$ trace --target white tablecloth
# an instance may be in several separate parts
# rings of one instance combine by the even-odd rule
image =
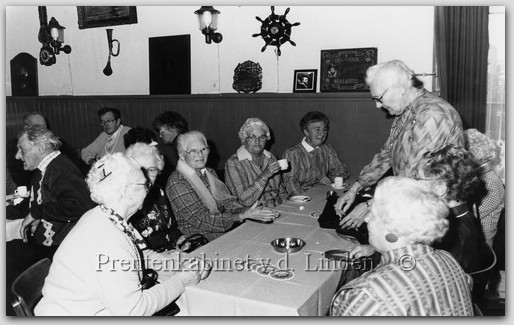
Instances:
[[[300,203],[288,202],[276,208],[282,215],[272,224],[263,224],[248,222],[190,254],[211,260],[213,268],[209,277],[196,286],[187,288],[177,302],[181,309],[180,316],[202,316],[206,315],[229,316],[289,316],[296,315],[309,316],[326,315],[341,274],[340,269],[346,266],[323,258],[323,252],[330,249],[351,249],[355,244],[338,236],[334,229],[320,229],[316,218],[310,215],[315,212],[321,212],[325,204],[326,192],[333,189],[327,186],[318,186],[305,193],[313,198],[310,202]],[[280,268],[293,270],[294,276],[286,280],[278,280],[266,275],[260,275],[256,271],[245,269],[242,262],[247,258],[262,259]],[[299,252],[287,255],[275,252],[270,244],[272,240],[281,237],[297,237],[306,241],[306,246]]]

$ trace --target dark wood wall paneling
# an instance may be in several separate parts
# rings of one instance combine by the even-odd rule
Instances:
[[[240,127],[248,117],[259,117],[267,123],[274,135],[274,143],[270,150],[277,156],[281,156],[285,149],[299,142],[303,136],[298,124],[301,117],[308,111],[317,110],[324,112],[330,119],[331,128],[327,142],[333,145],[342,161],[348,164],[353,177],[357,176],[362,167],[369,162],[385,141],[388,135],[391,121],[383,111],[377,109],[367,93],[270,94],[175,95],[157,96],[76,96],[7,97],[6,126],[6,134],[8,141],[16,136],[22,126],[22,115],[32,111],[38,111],[46,116],[54,133],[63,138],[76,149],[82,148],[95,139],[101,131],[97,116],[97,109],[106,106],[112,106],[121,110],[124,126],[144,126],[150,128],[153,120],[160,113],[169,110],[173,110],[183,115],[187,120],[191,130],[201,130],[215,147],[219,157],[217,167],[222,170],[226,160],[241,146],[237,134]]]

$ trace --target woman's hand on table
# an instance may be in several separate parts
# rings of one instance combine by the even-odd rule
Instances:
[[[341,228],[359,228],[364,222],[364,220],[369,210],[368,211],[368,206],[365,201],[364,203],[359,204],[353,209],[351,213],[343,218],[340,223]]]
[[[375,250],[373,246],[369,245],[357,245],[350,251],[349,256],[350,258],[354,258],[367,257],[372,256],[375,252]]]
[[[203,264],[197,261],[200,261],[195,258],[189,260],[182,266],[181,271],[177,275],[180,279],[185,287],[189,286],[193,286],[199,283],[201,279],[201,274],[203,270],[201,266]]]
[[[273,210],[259,206],[259,201],[256,201],[250,208],[242,213],[238,217],[240,221],[244,221],[246,219],[253,219],[263,221],[265,222],[272,221],[278,217],[279,213]]]

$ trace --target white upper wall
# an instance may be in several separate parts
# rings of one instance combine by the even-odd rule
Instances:
[[[432,72],[433,54],[434,6],[291,6],[287,18],[290,23],[300,22],[302,24],[292,28],[291,38],[298,46],[286,43],[281,46],[282,55],[277,59],[272,46],[261,52],[264,42],[261,37],[253,38],[252,34],[260,33],[261,24],[255,17],[265,18],[271,13],[270,6],[214,6],[220,11],[218,29],[224,40],[218,44],[205,44],[204,36],[199,30],[194,12],[200,6],[137,6],[138,24],[113,26],[113,37],[121,43],[120,56],[110,59],[114,73],[108,77],[102,73],[107,61],[108,51],[105,27],[79,30],[76,6],[47,6],[48,19],[55,17],[65,28],[65,43],[73,48],[69,55],[62,53],[57,56],[57,63],[49,67],[38,64],[39,95],[149,95],[149,75],[148,38],[152,37],[191,34],[191,89],[193,94],[216,93],[236,93],[232,86],[234,70],[238,63],[250,60],[260,63],[263,70],[263,84],[260,92],[292,93],[294,69],[316,69],[320,71],[320,50],[368,47],[378,47],[378,62],[396,59],[402,60],[416,72]],[[6,95],[11,96],[10,69],[10,60],[20,52],[27,52],[38,59],[41,45],[38,41],[39,22],[37,6],[6,6]],[[284,15],[287,6],[275,6],[275,14]],[[214,79],[220,83],[220,90],[211,90],[211,83]],[[432,77],[424,77],[426,88],[431,89]],[[319,92],[319,73],[317,87]]]

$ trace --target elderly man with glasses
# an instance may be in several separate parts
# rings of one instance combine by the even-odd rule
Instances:
[[[112,154],[116,152],[125,152],[123,137],[131,128],[123,125],[120,111],[114,108],[104,107],[98,111],[99,122],[103,129],[103,132],[90,144],[81,151],[81,159],[90,166],[105,155],[108,154]]]
[[[176,216],[179,228],[184,235],[188,237],[195,234],[201,234],[211,241],[220,236],[247,219],[251,219],[261,222],[268,222],[274,220],[279,214],[267,208],[258,209],[255,204],[249,208],[245,208],[240,205],[235,197],[231,195],[228,188],[217,176],[214,169],[205,168],[210,150],[205,137],[201,132],[191,131],[177,136],[177,146],[179,157],[176,170],[170,175],[166,187],[166,193],[170,202],[173,212]]]
[[[379,152],[375,155],[370,163],[363,168],[357,180],[346,193],[339,198],[336,204],[336,210],[339,215],[345,215],[353,204],[359,190],[375,184],[391,169],[395,176],[413,177],[413,170],[425,152],[437,149],[449,144],[464,146],[464,137],[461,118],[457,112],[448,102],[423,88],[423,83],[415,77],[417,75],[403,61],[394,60],[375,65],[369,68],[366,73],[366,81],[377,107],[387,110],[389,114],[395,116],[391,129],[389,137]],[[368,204],[360,203],[340,222],[343,228],[351,227],[357,228],[362,225]]]

